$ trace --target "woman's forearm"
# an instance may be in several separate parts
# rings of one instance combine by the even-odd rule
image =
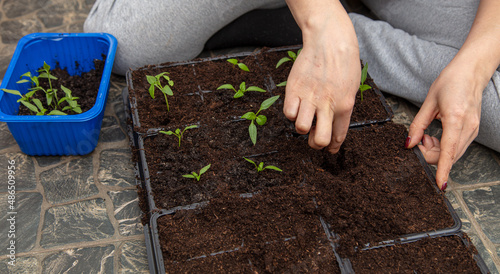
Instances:
[[[457,61],[466,65],[477,78],[481,82],[485,85],[489,80],[499,65],[500,63],[500,15],[500,1],[496,0],[481,0],[478,9],[475,19],[466,40],[461,48],[452,62]]]
[[[347,42],[357,45],[357,40],[355,36],[354,28],[347,13],[339,1],[335,0],[318,0],[314,1],[308,0],[286,0],[288,6],[302,31],[304,44],[312,42],[317,38],[317,34],[329,29],[332,35],[339,35],[338,40],[339,43]]]

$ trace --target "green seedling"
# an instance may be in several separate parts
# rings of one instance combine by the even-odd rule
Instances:
[[[61,110],[63,111],[70,110],[74,112],[75,113],[82,113],[82,111],[79,104],[78,104],[76,100],[80,98],[78,97],[73,97],[72,94],[71,90],[61,85],[61,89],[62,89],[66,96],[62,98],[58,101],[58,105],[59,105],[63,102],[67,102],[68,106],[66,106]]]
[[[233,66],[233,67],[237,65],[241,70],[249,72],[250,71],[247,66],[243,63],[237,61],[239,60],[236,59],[228,59],[227,62],[228,62],[234,65]]]
[[[278,171],[282,172],[282,170],[276,166],[268,165],[264,167],[264,163],[262,162],[258,163],[260,164],[258,165],[253,161],[247,158],[243,157],[245,160],[253,164],[256,168],[258,172],[260,172],[266,169],[269,169]]]
[[[174,135],[178,137],[179,143],[179,148],[181,145],[181,140],[185,131],[189,129],[197,128],[199,126],[195,125],[191,125],[184,128],[181,133],[181,131],[178,127],[175,131],[176,132],[170,131],[160,131],[160,133],[162,133],[171,136],[169,135]]]
[[[249,134],[252,142],[255,146],[257,139],[257,128],[254,122],[254,121],[259,125],[264,125],[267,121],[267,117],[263,115],[259,115],[259,113],[263,110],[267,109],[281,96],[277,95],[267,99],[263,101],[257,113],[252,112],[248,112],[244,114],[244,115],[240,117],[251,121],[251,123],[249,127]]]
[[[192,178],[198,180],[196,181],[200,181],[201,175],[205,173],[211,166],[211,164],[209,164],[201,169],[198,175],[196,172],[192,172],[191,174],[182,175],[183,177],[188,178]]]
[[[243,96],[248,91],[252,91],[265,92],[267,91],[263,89],[255,86],[251,86],[247,88],[245,82],[242,82],[240,85],[238,90],[237,90],[230,84],[225,84],[218,87],[217,90],[224,89],[231,89],[236,92],[235,93],[234,98],[239,98]]]
[[[300,54],[301,50],[300,48],[296,53],[292,51],[287,51],[287,53],[289,57],[284,57],[279,60],[276,66],[276,69],[284,63],[290,61],[295,62],[296,59],[299,54]]]
[[[171,87],[173,87],[174,83],[166,74],[170,74],[168,72],[164,72],[154,76],[146,75],[148,83],[150,84],[149,91],[150,96],[154,99],[155,97],[154,92],[157,87],[163,94],[164,95],[167,107],[167,111],[169,111],[169,106],[168,102],[167,95],[173,96],[173,91],[172,93]],[[161,78],[163,78],[167,81],[167,85],[166,83],[164,87],[161,83]]]
[[[284,81],[276,85],[278,87],[283,87],[287,85],[287,81]]]
[[[363,68],[361,74],[361,83],[359,87],[361,97],[361,101],[363,101],[363,92],[367,90],[372,88],[372,87],[364,83],[366,80],[367,76],[368,64],[366,63]]]

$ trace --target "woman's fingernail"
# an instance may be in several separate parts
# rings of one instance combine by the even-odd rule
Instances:
[[[409,135],[406,139],[405,144],[405,148],[408,148],[409,144],[410,144],[411,138]]]
[[[425,138],[423,137],[421,141],[422,145],[425,146],[424,142]]]
[[[447,187],[447,182],[446,182],[442,185],[441,190],[444,191],[445,191],[445,190]]]

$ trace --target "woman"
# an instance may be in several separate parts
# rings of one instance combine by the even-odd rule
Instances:
[[[333,0],[263,0],[245,1],[241,0],[195,1],[121,1],[97,0],[84,25],[85,32],[108,32],[116,36],[119,42],[114,71],[123,75],[127,69],[170,61],[178,61],[194,58],[201,52],[206,41],[219,30],[235,19],[254,9],[283,7],[286,3],[302,32],[303,49],[294,64],[288,79],[284,109],[285,116],[295,122],[297,133],[309,134],[309,145],[316,149],[326,148],[336,154],[345,138],[360,78],[359,58],[369,64],[369,73],[380,88],[386,92],[402,97],[421,107],[410,128],[405,146],[411,148],[418,144],[428,162],[439,166],[436,175],[437,184],[443,191],[446,187],[450,170],[473,140],[500,152],[500,75],[497,69],[500,63],[500,19],[500,0],[367,0],[363,1],[381,21],[376,21],[355,13],[348,14],[339,1]],[[423,132],[434,119],[441,119],[443,130],[441,141]],[[311,128],[313,117],[316,117],[316,126]]]

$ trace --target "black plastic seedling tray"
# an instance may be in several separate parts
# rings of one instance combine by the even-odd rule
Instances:
[[[145,128],[141,124],[140,118],[137,109],[137,99],[127,91],[122,94],[130,98],[123,98],[132,120],[132,131],[136,132],[138,128],[144,133],[153,133],[166,128],[164,127]],[[255,56],[262,51],[257,51],[253,52],[245,52],[236,54],[193,60],[192,61],[168,63],[168,64],[153,66],[156,69],[166,69],[179,66],[193,66],[204,63],[204,62],[225,60],[231,58],[239,58],[251,56],[257,57]],[[390,107],[385,100],[385,98],[382,93],[376,85],[371,79],[368,79],[366,83],[372,86],[372,91],[378,96],[387,114],[385,118],[381,119],[369,119],[359,122],[350,122],[350,128],[354,127],[365,126],[371,124],[383,123],[391,120],[393,113]],[[276,89],[276,85],[271,75],[268,74],[265,80],[265,89],[272,95],[274,90]],[[198,90],[194,90],[192,94],[194,98],[203,100],[203,94],[214,92],[210,90],[203,90],[198,84]],[[131,92],[135,88],[133,82],[132,71],[128,70],[126,75],[126,79],[128,88]],[[285,52],[289,50],[295,50],[300,48],[302,46],[293,46],[293,47],[271,48],[267,52]],[[141,70],[151,69],[152,65],[147,67],[138,69]],[[232,117],[232,119],[239,118],[237,117]],[[193,78],[197,77],[193,74]]]
[[[163,216],[173,214],[180,209],[189,210],[201,204],[199,203],[188,206],[183,206],[171,208],[164,208],[160,207],[155,203],[154,194],[151,184],[151,179],[146,158],[146,153],[144,149],[144,139],[157,135],[159,130],[165,130],[172,129],[176,126],[169,128],[162,127],[158,128],[145,128],[141,126],[140,118],[137,112],[137,102],[133,96],[130,96],[129,91],[134,89],[130,69],[127,73],[127,86],[122,93],[126,114],[131,120],[128,131],[132,146],[138,155],[136,165],[138,185],[142,188],[144,196],[142,197],[145,201],[147,205],[147,212],[143,212],[148,216],[149,223],[144,226],[149,265],[151,273],[165,273],[165,268],[162,253],[159,242],[158,233],[157,220]],[[419,240],[423,238],[438,237],[457,234],[461,228],[461,221],[448,200],[444,198],[447,207],[454,221],[453,226],[447,228],[434,231],[429,231],[402,236],[396,239],[390,239],[371,246],[367,244],[364,249],[376,248],[391,245],[411,242]],[[348,258],[342,258],[335,252],[336,246],[336,234],[329,227],[321,217],[320,218],[324,229],[342,273],[352,273],[352,269]],[[350,130],[361,130],[366,126],[374,124],[382,124],[392,119],[392,111],[385,101],[385,98],[375,84],[372,84],[374,92],[379,95],[380,100],[387,112],[387,118],[379,120],[371,120],[350,124]],[[207,61],[222,60],[247,56],[254,55],[256,52],[247,52],[238,54],[169,64],[154,66],[158,68],[166,68],[176,66],[190,66]],[[415,148],[414,151],[425,170],[431,184],[436,191],[440,192],[435,183],[435,178],[432,172],[418,148]],[[274,82],[271,76],[266,81],[267,84],[266,89],[272,94]],[[192,95],[203,98],[203,94],[213,91],[206,91],[199,88]],[[294,50],[301,47],[292,47],[272,49],[269,51],[281,51]],[[478,254],[476,255],[478,264],[482,270],[487,269]],[[236,120],[239,117],[231,117]],[[140,128],[140,132],[136,130]]]
[[[163,210],[154,213],[151,217],[149,225],[151,227],[149,236],[151,241],[147,245],[150,267],[153,266],[150,272],[153,273],[166,273],[171,272],[165,267],[163,253],[161,248],[158,227],[158,221],[159,219],[168,215],[174,215],[179,211],[194,210],[198,208],[206,206],[208,202],[204,203],[198,203],[190,205],[178,207],[168,210]],[[335,246],[334,239],[328,230],[327,225],[322,218],[318,216],[320,224],[331,249],[336,258],[332,258],[332,263],[337,263],[342,273],[349,273],[350,269],[349,260],[342,260],[335,251]],[[198,260],[213,256],[219,256],[227,253],[231,253],[239,250],[244,247],[245,243],[242,242],[241,246],[226,250],[223,250],[190,258],[188,261],[193,260]],[[257,194],[247,193],[245,194],[241,194],[241,197],[250,198],[254,195],[259,195]],[[248,272],[252,272],[252,261],[248,260]],[[290,238],[284,238],[280,241],[292,241],[296,240],[295,236]],[[269,245],[273,243],[265,243]]]

